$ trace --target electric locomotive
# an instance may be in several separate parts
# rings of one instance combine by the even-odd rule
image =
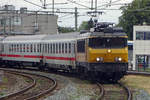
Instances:
[[[94,32],[90,32],[88,37],[83,39],[78,39],[77,42],[77,49],[81,49],[82,53],[77,54],[77,66],[83,67],[79,70],[82,71],[79,73],[85,73],[88,75],[93,77],[94,78],[110,80],[112,80],[116,81],[123,77],[125,75],[128,68],[128,56],[127,35],[123,32],[121,28],[112,28],[108,26],[112,24],[113,23],[98,23],[97,27],[95,28]],[[82,41],[83,42],[78,45],[78,41]]]

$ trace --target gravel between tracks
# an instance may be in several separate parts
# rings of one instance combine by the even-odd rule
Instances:
[[[75,78],[68,78],[68,82],[67,86],[63,88],[55,94],[52,96],[50,96],[44,100],[96,100],[97,96],[98,97],[100,89],[99,91],[99,89],[97,85],[96,84],[92,84],[87,81],[80,80]]]
[[[150,100],[150,95],[146,92],[143,90],[139,90],[139,93],[138,94],[134,96],[133,100]]]

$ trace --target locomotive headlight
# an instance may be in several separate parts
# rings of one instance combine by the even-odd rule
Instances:
[[[122,60],[122,58],[120,57],[116,57],[115,60],[117,62],[121,62]]]
[[[112,50],[108,49],[108,53],[112,52],[110,51]]]
[[[122,57],[121,59],[119,56],[118,61],[122,61]]]
[[[96,62],[97,60],[99,63],[100,59],[101,58],[96,58]]]
[[[99,57],[97,58],[96,59],[97,62],[102,62],[103,60],[103,58],[101,57]]]

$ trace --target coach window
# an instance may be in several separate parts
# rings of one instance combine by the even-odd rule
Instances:
[[[44,47],[42,48],[44,49],[43,52],[46,53],[46,44],[43,44]]]
[[[11,44],[9,44],[9,52],[11,52]]]
[[[46,44],[46,53],[48,53],[48,44]]]
[[[39,44],[37,44],[37,51],[39,54],[40,49],[39,51]]]
[[[17,44],[17,52],[20,52],[20,44]]]
[[[71,43],[69,43],[69,53],[71,53]]]
[[[49,52],[52,53],[52,44],[50,42],[50,47]]]
[[[21,44],[21,49],[23,53],[23,44]]]
[[[15,44],[13,44],[13,52],[15,52]]]
[[[46,48],[47,54],[48,52],[48,44],[45,45],[47,46]]]
[[[53,55],[53,42],[51,45],[51,52]]]
[[[21,52],[21,44],[17,44],[19,45],[19,51],[17,52]]]
[[[34,45],[30,44],[30,49],[32,53],[33,51],[33,46]]]
[[[26,52],[28,52],[28,44],[26,44]]]
[[[25,44],[23,44],[23,52],[25,52]]]
[[[13,52],[15,52],[15,44],[13,44]]]
[[[59,43],[59,53],[61,53],[61,43]]]
[[[33,50],[34,54],[36,51],[36,46],[37,45],[33,44]]]
[[[11,52],[12,45],[10,43],[9,48],[9,52]]]
[[[46,44],[42,44],[44,45],[44,51],[46,54]]]
[[[41,54],[42,48],[42,44],[39,44],[39,51]]]
[[[49,44],[47,44],[47,52],[49,55]]]
[[[20,51],[18,52],[22,52],[22,44],[20,44]]]
[[[14,44],[14,52],[16,52],[16,44]]]
[[[11,52],[11,44],[7,45],[9,46],[9,52]]]
[[[53,45],[51,43],[51,53],[53,53]]]
[[[13,44],[11,44],[11,52],[13,52]]]
[[[75,43],[73,43],[72,46],[73,46],[72,53],[75,53]]]
[[[78,40],[77,43],[77,52],[82,53],[86,52],[85,51],[85,40]]]
[[[65,53],[67,53],[68,49],[67,51],[68,47],[67,49],[67,43],[65,43]]]
[[[13,43],[11,46],[11,52],[13,52]]]
[[[20,51],[20,44],[19,43],[17,48],[19,53]]]
[[[11,44],[11,52],[13,52],[13,44]]]
[[[16,43],[15,52],[17,52],[17,50],[18,46],[17,48],[18,45]]]
[[[13,44],[11,44],[11,52],[13,52]]]
[[[56,55],[58,52],[58,43],[56,43]]]
[[[55,52],[55,44],[53,42],[53,55]]]
[[[62,43],[62,53],[64,53],[64,43]]]
[[[44,42],[41,46],[41,53],[45,52],[45,45]]]
[[[48,48],[50,54],[51,52],[51,44],[49,44],[49,50]]]
[[[15,43],[14,46],[14,52],[18,51],[15,49],[17,49],[17,45]]]
[[[17,52],[17,45],[16,43],[15,51]]]

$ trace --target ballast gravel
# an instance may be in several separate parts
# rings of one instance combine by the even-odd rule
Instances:
[[[150,100],[150,96],[147,92],[143,90],[139,90],[139,93],[138,94],[134,96],[133,100]]]
[[[62,89],[52,96],[50,96],[44,100],[89,100],[93,97],[89,96],[83,94],[85,93],[79,93],[80,90],[78,88],[74,83],[70,82],[66,87]]]

